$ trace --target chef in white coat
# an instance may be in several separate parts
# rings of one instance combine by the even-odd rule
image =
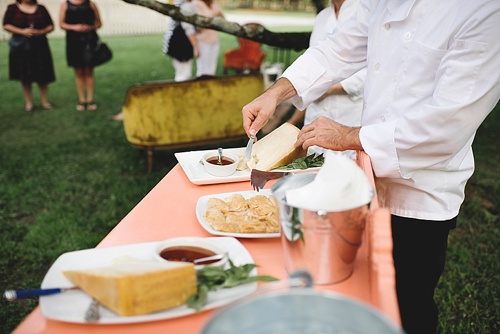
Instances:
[[[363,95],[364,81],[366,74],[366,69],[362,69],[350,77],[332,86],[318,99],[307,106],[304,117],[304,125],[310,124],[320,116],[325,116],[347,126],[359,126],[361,122],[361,117],[363,105]],[[330,6],[324,9],[316,16],[314,25],[310,40],[310,46],[316,45],[326,38],[328,34],[332,33],[337,25],[341,24],[353,15],[359,0],[332,0]],[[316,146],[309,148],[309,154],[313,152],[319,153],[323,153],[324,149]]]
[[[306,147],[314,145],[335,150],[363,150],[370,156],[377,182],[378,197],[382,206],[389,208],[392,215],[393,251],[396,274],[396,286],[403,327],[407,333],[436,333],[438,313],[433,297],[435,287],[444,268],[448,233],[455,226],[460,207],[464,200],[464,188],[474,169],[472,144],[476,130],[500,100],[500,43],[497,35],[500,30],[500,0],[443,0],[361,0],[356,13],[322,43],[309,49],[290,66],[276,83],[262,95],[243,108],[243,125],[249,136],[258,132],[272,114],[276,105],[291,98],[297,108],[302,109],[322,95],[328,88],[367,66],[364,95],[364,107],[360,127],[348,127],[326,117],[320,117],[300,131],[296,145]]]

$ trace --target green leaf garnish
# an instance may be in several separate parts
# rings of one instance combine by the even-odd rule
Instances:
[[[226,269],[213,266],[206,266],[197,271],[197,294],[190,297],[186,302],[187,306],[196,310],[196,311],[200,311],[207,301],[208,292],[224,288],[231,288],[240,285],[260,281],[269,282],[278,280],[277,278],[266,275],[249,276],[250,272],[257,267],[255,264],[247,264],[239,266],[235,266],[233,262],[229,259],[230,268]]]
[[[302,158],[299,158],[295,160],[291,163],[287,165],[278,167],[274,169],[286,170],[303,169],[304,169],[316,167],[320,167],[323,165],[324,161],[324,155],[322,154],[317,155],[314,153],[310,155]]]

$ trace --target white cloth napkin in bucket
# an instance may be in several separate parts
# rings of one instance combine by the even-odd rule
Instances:
[[[328,211],[335,212],[353,209],[369,203],[373,197],[374,191],[368,179],[363,171],[354,161],[347,157],[327,151],[325,155],[325,162],[316,176],[313,181],[302,187],[288,190],[285,194],[287,204],[291,206],[313,211]]]

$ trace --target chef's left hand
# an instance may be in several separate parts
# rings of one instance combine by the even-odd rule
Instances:
[[[301,147],[306,150],[311,146],[315,145],[323,148],[337,151],[354,150],[363,150],[359,137],[360,127],[348,127],[334,121],[324,116],[321,116],[309,124],[303,127],[298,136],[294,147]]]

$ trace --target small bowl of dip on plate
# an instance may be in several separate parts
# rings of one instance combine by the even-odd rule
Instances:
[[[219,162],[217,149],[213,151],[210,151],[204,154],[201,160],[204,166],[206,171],[210,174],[214,176],[221,177],[225,177],[234,174],[237,168],[239,161],[238,157],[230,153],[222,152],[221,160]]]
[[[187,262],[195,263],[194,261],[203,258],[211,257],[216,255],[223,254],[223,258],[217,258],[213,260],[207,260],[195,265],[195,270],[199,270],[208,265],[211,266],[215,266],[223,268],[226,264],[228,260],[228,252],[225,247],[205,238],[199,237],[178,237],[159,242],[156,248],[156,258],[162,261]]]

